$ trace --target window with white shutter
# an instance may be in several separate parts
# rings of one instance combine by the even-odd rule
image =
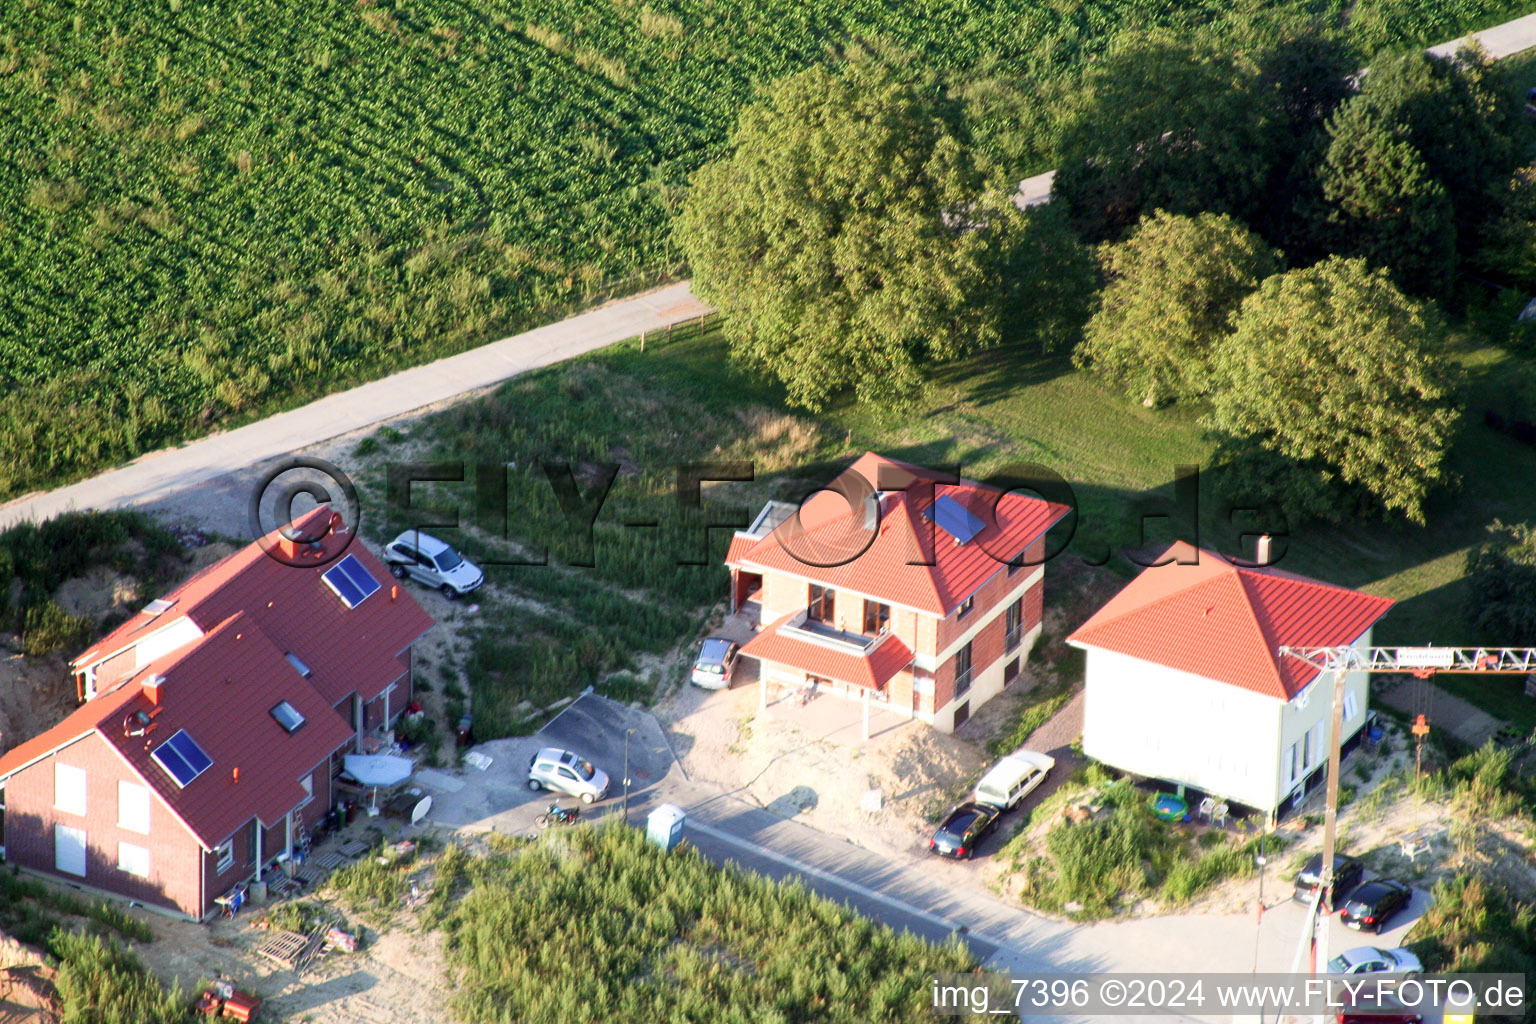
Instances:
[[[146,835],[150,833],[150,794],[148,788],[124,781],[119,781],[119,809],[118,826],[123,829]]]
[[[118,867],[122,872],[142,878],[148,878],[150,869],[150,850],[144,847],[120,842]]]
[[[82,769],[55,761],[55,809],[74,815],[84,815],[86,811],[86,772]]]

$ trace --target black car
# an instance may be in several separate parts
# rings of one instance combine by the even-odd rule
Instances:
[[[1363,879],[1363,865],[1356,859],[1337,853],[1334,858],[1334,881],[1331,906],[1341,906],[1343,900]],[[1304,866],[1295,879],[1293,899],[1311,901],[1320,883],[1322,855],[1318,854],[1312,857]]]
[[[966,802],[954,808],[943,821],[929,843],[929,849],[938,855],[957,858],[970,857],[981,840],[996,824],[1002,813],[998,808],[976,802]]]
[[[1387,878],[1378,878],[1361,885],[1351,896],[1340,911],[1341,920],[1347,927],[1379,933],[1393,914],[1409,904],[1412,894],[1411,886],[1396,880]]]

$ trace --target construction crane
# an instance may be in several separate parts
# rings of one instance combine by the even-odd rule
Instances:
[[[1408,673],[1422,680],[1438,673],[1536,673],[1536,648],[1452,647],[1295,647],[1283,646],[1278,649],[1279,656],[1297,659],[1322,671],[1333,671],[1329,758],[1327,774],[1324,837],[1320,877],[1297,956],[1298,963],[1309,932],[1316,955],[1313,966],[1328,963],[1328,928],[1319,926],[1321,905],[1332,909],[1333,869],[1335,851],[1343,716],[1346,678],[1350,672],[1381,673]],[[1414,734],[1421,741],[1428,731],[1428,722],[1421,713],[1414,722]]]

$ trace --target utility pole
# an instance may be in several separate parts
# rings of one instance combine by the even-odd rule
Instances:
[[[1329,740],[1330,745],[1324,824],[1324,845],[1318,890],[1309,919],[1316,953],[1310,974],[1326,968],[1334,880],[1333,861],[1335,852],[1343,710],[1347,674],[1353,670],[1364,673],[1407,672],[1423,680],[1438,672],[1461,673],[1536,672],[1536,648],[1366,647],[1346,646],[1326,647],[1279,647],[1278,656],[1296,658],[1320,670],[1334,672]],[[1430,729],[1422,714],[1415,722],[1413,732],[1420,742]],[[1323,1016],[1318,1015],[1316,1024],[1323,1024]]]
[[[1331,708],[1330,739],[1330,752],[1327,772],[1324,826],[1324,840],[1320,879],[1320,912],[1314,919],[1317,937],[1314,970],[1320,965],[1325,972],[1328,960],[1330,923],[1333,910],[1334,861],[1337,825],[1338,796],[1345,689],[1347,670],[1340,665],[1334,672]],[[1324,1024],[1323,1015],[1317,1015],[1316,1024]]]
[[[625,731],[625,744],[622,813],[624,824],[628,826],[630,818],[628,813],[629,801],[629,791],[631,783],[629,765],[630,738],[638,729],[633,727]]]

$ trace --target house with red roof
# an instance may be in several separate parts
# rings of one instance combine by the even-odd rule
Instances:
[[[1296,659],[1278,656],[1280,646],[1370,646],[1373,626],[1392,607],[1393,601],[1294,574],[1270,566],[1268,538],[1261,538],[1255,565],[1240,564],[1183,542],[1175,544],[1067,638],[1087,653],[1083,746],[1086,755],[1128,773],[1186,787],[1272,816],[1284,813],[1318,782],[1325,770],[1330,747],[1331,677]],[[1368,677],[1355,672],[1346,678],[1343,728],[1346,747],[1356,741],[1368,715]]]
[[[799,506],[770,501],[749,528],[734,535],[726,558],[732,581],[732,609],[751,615],[760,631],[742,647],[741,654],[757,659],[764,703],[770,687],[799,689],[815,683],[819,692],[855,699],[922,720],[948,733],[1016,678],[1042,623],[1044,584],[1044,536],[1070,508],[963,479],[951,480],[931,470],[868,453]]]
[[[4,801],[2,844],[8,864],[201,920],[216,908],[216,900],[276,860],[290,856],[297,840],[332,808],[343,754],[364,749],[370,733],[383,732],[411,700],[411,648],[434,622],[365,547],[341,530],[324,507],[292,523],[293,540],[278,531],[193,575],[73,661],[83,703],[61,723],[0,756],[0,794]]]

